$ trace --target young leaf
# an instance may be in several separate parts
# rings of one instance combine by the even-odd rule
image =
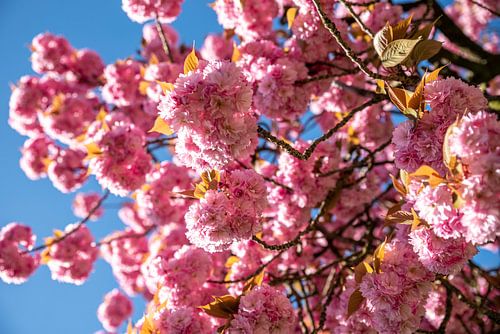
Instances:
[[[407,190],[403,184],[392,175],[390,175],[394,187],[401,195],[406,196],[407,192]]]
[[[408,18],[399,22],[394,26],[392,26],[393,35],[393,39],[396,40],[404,38],[409,27],[411,23],[413,15],[410,15]]]
[[[359,285],[362,281],[362,278],[368,273],[373,273],[373,269],[367,262],[363,261],[362,261],[354,268],[355,280]]]
[[[264,276],[264,270],[261,270],[258,274],[253,277],[246,282],[244,287],[243,290],[243,294],[251,290],[256,286],[258,286],[262,285],[263,280]]]
[[[410,55],[416,44],[420,42],[420,38],[415,40],[409,39],[403,39],[395,40],[389,43],[385,49],[380,57],[384,67],[388,68],[396,66],[400,64]]]
[[[390,224],[408,224],[412,221],[413,217],[411,213],[406,211],[398,211],[394,213],[388,213],[386,216],[385,221]]]
[[[223,295],[225,296],[215,297],[214,295],[214,301],[206,305],[200,306],[201,309],[206,313],[217,318],[230,319],[238,312],[239,302],[239,298],[236,298],[230,295]]]
[[[378,246],[374,253],[374,263],[373,261],[375,271],[378,273],[380,273],[381,269],[381,265],[385,255],[385,247],[387,242],[387,238],[386,240]]]
[[[419,167],[415,172],[409,175],[412,178],[419,178],[426,180],[429,184],[433,188],[442,183],[446,180],[440,176],[438,172],[433,169],[432,167],[426,165],[422,165],[424,166]]]
[[[142,95],[147,95],[147,90],[150,85],[150,82],[146,81],[140,81],[139,86],[139,93]]]
[[[431,58],[439,52],[442,46],[442,42],[434,40],[423,40],[418,43],[414,48],[410,55],[412,65],[417,64],[421,61]]]
[[[188,74],[191,71],[195,71],[198,66],[199,61],[197,57],[195,52],[194,45],[192,50],[188,55],[185,60],[184,65],[184,74]]]
[[[426,83],[427,84],[438,79],[439,72],[447,65],[440,67],[429,73],[424,74],[420,82],[417,86],[414,93],[411,97],[408,103],[408,106],[419,111],[423,110],[423,96]]]
[[[167,94],[167,92],[171,92],[174,88],[174,84],[161,81],[157,80],[156,82],[159,84],[164,94]]]
[[[231,58],[231,62],[236,62],[241,58],[241,54],[236,44],[236,43],[233,42],[233,50]]]
[[[288,24],[288,29],[291,29],[292,26],[298,11],[298,8],[294,7],[291,7],[287,10],[286,15],[286,16]]]
[[[84,158],[86,159],[90,159],[98,157],[103,153],[97,144],[92,142],[93,143],[86,144],[85,146],[87,150],[87,156]]]
[[[168,136],[169,135],[173,134],[173,131],[165,120],[158,116],[155,121],[154,125],[153,126],[148,132],[148,133],[153,132],[157,132]]]
[[[403,89],[397,88],[393,88],[389,85],[387,85],[387,91],[390,98],[394,105],[401,111],[403,111],[408,108],[408,104],[411,97],[410,92],[407,91]]]
[[[433,27],[441,17],[440,15],[435,21],[425,26],[420,30],[416,31],[411,37],[412,39],[421,38],[424,40],[428,39]]]
[[[384,50],[385,50],[389,43],[393,42],[392,30],[391,26],[387,23],[382,29],[375,34],[373,42],[374,47],[379,57],[381,57]]]
[[[413,208],[411,208],[411,211],[413,219],[411,227],[411,231],[413,231],[422,223],[420,219],[417,214]]]
[[[351,295],[349,298],[348,305],[347,316],[348,318],[359,309],[365,298],[363,296],[360,290],[356,289]]]

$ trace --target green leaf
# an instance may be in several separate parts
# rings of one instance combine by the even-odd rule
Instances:
[[[388,68],[396,66],[404,62],[407,57],[409,57],[414,48],[416,44],[420,42],[420,38],[416,40],[408,39],[403,39],[395,40],[388,44],[380,57],[384,67]]]

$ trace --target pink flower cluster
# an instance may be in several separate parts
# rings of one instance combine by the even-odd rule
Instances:
[[[250,239],[253,235],[261,230],[260,216],[267,205],[266,187],[262,178],[252,170],[236,170],[232,172],[225,172],[222,177],[220,190],[208,190],[200,201],[191,205],[185,216],[188,239],[195,245],[209,252],[218,252],[226,249],[235,241]]]
[[[33,247],[36,238],[32,233],[31,228],[17,223],[11,223],[0,229],[0,279],[9,284],[20,284],[25,282],[31,274],[35,271],[39,264],[40,257],[37,253],[34,257],[25,252]]]
[[[181,6],[184,0],[122,0],[122,8],[127,14],[131,20],[139,23],[143,23],[149,20],[157,18],[160,21],[164,23],[169,23],[175,20],[181,11]]]
[[[125,196],[130,192],[136,190],[144,184],[146,179],[146,175],[150,170],[152,166],[149,154],[145,151],[145,134],[142,130],[131,123],[127,117],[123,117],[118,114],[109,114],[103,122],[106,123],[109,130],[101,122],[97,121],[93,124],[88,135],[88,142],[97,146],[99,152],[89,160],[89,164],[90,172],[95,175],[98,182],[105,188],[109,189],[111,193],[120,196]]]
[[[229,333],[242,333],[246,334],[257,333],[263,333],[284,334],[292,332],[295,328],[296,324],[296,316],[292,305],[286,296],[279,291],[267,285],[264,285],[256,287],[242,297],[239,304],[238,312],[231,321],[228,330]]]
[[[444,175],[446,170],[443,161],[443,154],[442,147],[447,129],[458,117],[467,113],[474,114],[481,110],[487,110],[487,102],[482,93],[478,88],[470,86],[460,80],[452,78],[448,78],[435,81],[426,86],[424,94],[425,100],[429,105],[431,110],[425,113],[421,120],[414,127],[410,121],[405,121],[397,126],[393,134],[393,143],[395,147],[395,160],[397,168],[412,172],[422,165],[428,165]]]
[[[66,75],[70,81],[77,82],[93,86],[98,84],[104,68],[104,65],[100,57],[96,52],[87,49],[75,50],[65,38],[61,36],[57,36],[50,33],[44,33],[36,36],[32,41],[31,48],[33,52],[31,58],[33,70],[38,73],[48,73],[52,72]]]
[[[162,97],[159,107],[160,115],[174,130],[177,134],[176,153],[180,163],[201,171],[205,169],[221,169],[233,159],[245,158],[254,151],[257,143],[256,123],[253,115],[250,110],[252,92],[241,72],[233,63],[218,61],[207,63],[201,63],[197,69],[179,77],[175,83],[173,91]]]
[[[93,264],[97,258],[98,254],[98,250],[95,245],[93,237],[89,229],[85,225],[71,224],[66,226],[63,232],[66,236],[57,242],[51,245],[46,249],[47,265],[51,272],[53,279],[61,282],[70,283],[77,285],[83,284],[89,276],[93,268]],[[57,235],[55,238],[59,238]]]
[[[111,266],[115,277],[121,287],[128,295],[132,296],[138,293],[143,293],[148,297],[148,292],[146,289],[144,279],[141,272],[141,265],[148,253],[148,242],[145,236],[137,233],[130,229],[125,229],[127,230],[114,232],[106,237],[104,242],[100,247],[100,254],[104,260],[108,262]]]
[[[85,218],[90,214],[93,209],[94,211],[90,216],[90,220],[98,220],[103,214],[104,210],[101,206],[97,207],[102,197],[97,193],[77,193],[73,201],[73,211],[75,215],[80,218]]]
[[[184,216],[190,203],[187,199],[183,198],[175,193],[184,191],[192,187],[188,169],[184,167],[180,167],[170,162],[162,162],[159,166],[149,173],[146,178],[147,186],[137,191],[136,198],[139,215],[153,224],[159,226],[171,223],[183,224],[184,220]]]
[[[165,308],[155,314],[154,323],[159,334],[177,334],[190,333],[209,334],[213,332],[212,326],[207,317],[202,315],[199,311],[192,307],[182,307],[184,308],[171,309]]]
[[[217,0],[211,5],[217,14],[219,23],[226,29],[234,29],[236,34],[240,36],[245,40],[251,40],[264,39],[272,37],[272,19],[278,15],[278,3],[274,0],[250,1],[226,0]]]
[[[131,301],[117,289],[113,289],[113,290],[107,293],[104,297],[103,303],[99,305],[97,312],[97,316],[99,320],[102,324],[105,329],[110,332],[115,332],[125,320],[131,316],[133,307]]]
[[[371,317],[371,323],[374,329],[382,333],[411,333],[418,329],[422,318],[425,312],[424,306],[426,298],[431,288],[430,282],[434,276],[421,265],[411,247],[406,241],[396,239],[385,246],[385,253],[380,272],[365,275],[360,285],[361,294],[366,298],[366,305]]]

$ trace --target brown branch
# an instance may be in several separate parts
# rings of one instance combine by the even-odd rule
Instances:
[[[40,245],[29,250],[22,252],[22,254],[29,253],[45,249],[47,247],[49,247],[62,241],[79,230],[82,226],[88,222],[93,214],[98,210],[109,195],[110,194],[109,190],[106,190],[94,207],[90,210],[86,217],[85,217],[80,221],[77,224],[74,228],[60,237],[53,239],[50,243],[46,244]]]
[[[163,30],[163,28],[159,20],[158,21],[158,16],[156,15],[155,23],[158,34],[162,44],[162,47],[164,51],[171,63],[174,63],[174,61],[170,47],[167,39]]]
[[[351,4],[344,0],[340,0],[340,1],[347,10],[349,12],[356,22],[360,27],[363,32],[365,32],[371,39],[375,38],[373,33],[364,23],[352,8]]]
[[[308,160],[318,145],[322,142],[328,140],[332,136],[339,130],[346,125],[349,120],[358,112],[366,108],[367,107],[378,103],[385,98],[379,95],[359,106],[355,108],[350,112],[338,123],[332,128],[320,137],[314,140],[308,148],[302,153],[293,147],[287,142],[274,136],[271,133],[260,126],[258,128],[258,132],[259,136],[283,149],[290,154],[295,157],[301,160]]]

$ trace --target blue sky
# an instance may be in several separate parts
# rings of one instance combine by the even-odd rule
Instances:
[[[0,132],[1,151],[0,164],[1,185],[0,190],[0,227],[12,221],[18,221],[32,226],[40,241],[52,233],[53,228],[61,228],[76,221],[71,211],[72,195],[64,195],[54,189],[48,180],[30,181],[19,168],[20,149],[25,139],[13,131],[7,124],[10,91],[9,83],[15,83],[20,76],[32,73],[29,60],[30,53],[28,47],[32,38],[38,33],[48,31],[66,36],[73,46],[80,48],[86,47],[96,50],[107,63],[135,54],[140,43],[142,26],[131,21],[121,10],[121,0],[14,0],[0,0],[0,44],[2,48],[0,67],[0,105],[1,109]],[[116,286],[109,266],[101,260],[96,263],[94,272],[86,283],[79,287],[52,281],[48,269],[42,265],[26,284],[17,286],[0,283],[0,333],[7,334],[49,333],[53,334],[74,333],[93,333],[101,328],[95,313],[103,295]],[[180,33],[182,41],[190,45],[194,40],[197,46],[201,46],[206,33],[220,31],[215,14],[207,6],[210,1],[187,0],[183,7],[183,12],[174,25]],[[105,217],[99,221],[91,223],[90,227],[96,238],[100,238],[112,231],[123,227],[116,217],[116,209],[119,199],[113,197],[107,201]],[[135,298],[135,320],[142,314],[143,304],[140,298]],[[94,181],[82,190],[97,189]],[[492,262],[492,256],[485,256],[488,262]]]

